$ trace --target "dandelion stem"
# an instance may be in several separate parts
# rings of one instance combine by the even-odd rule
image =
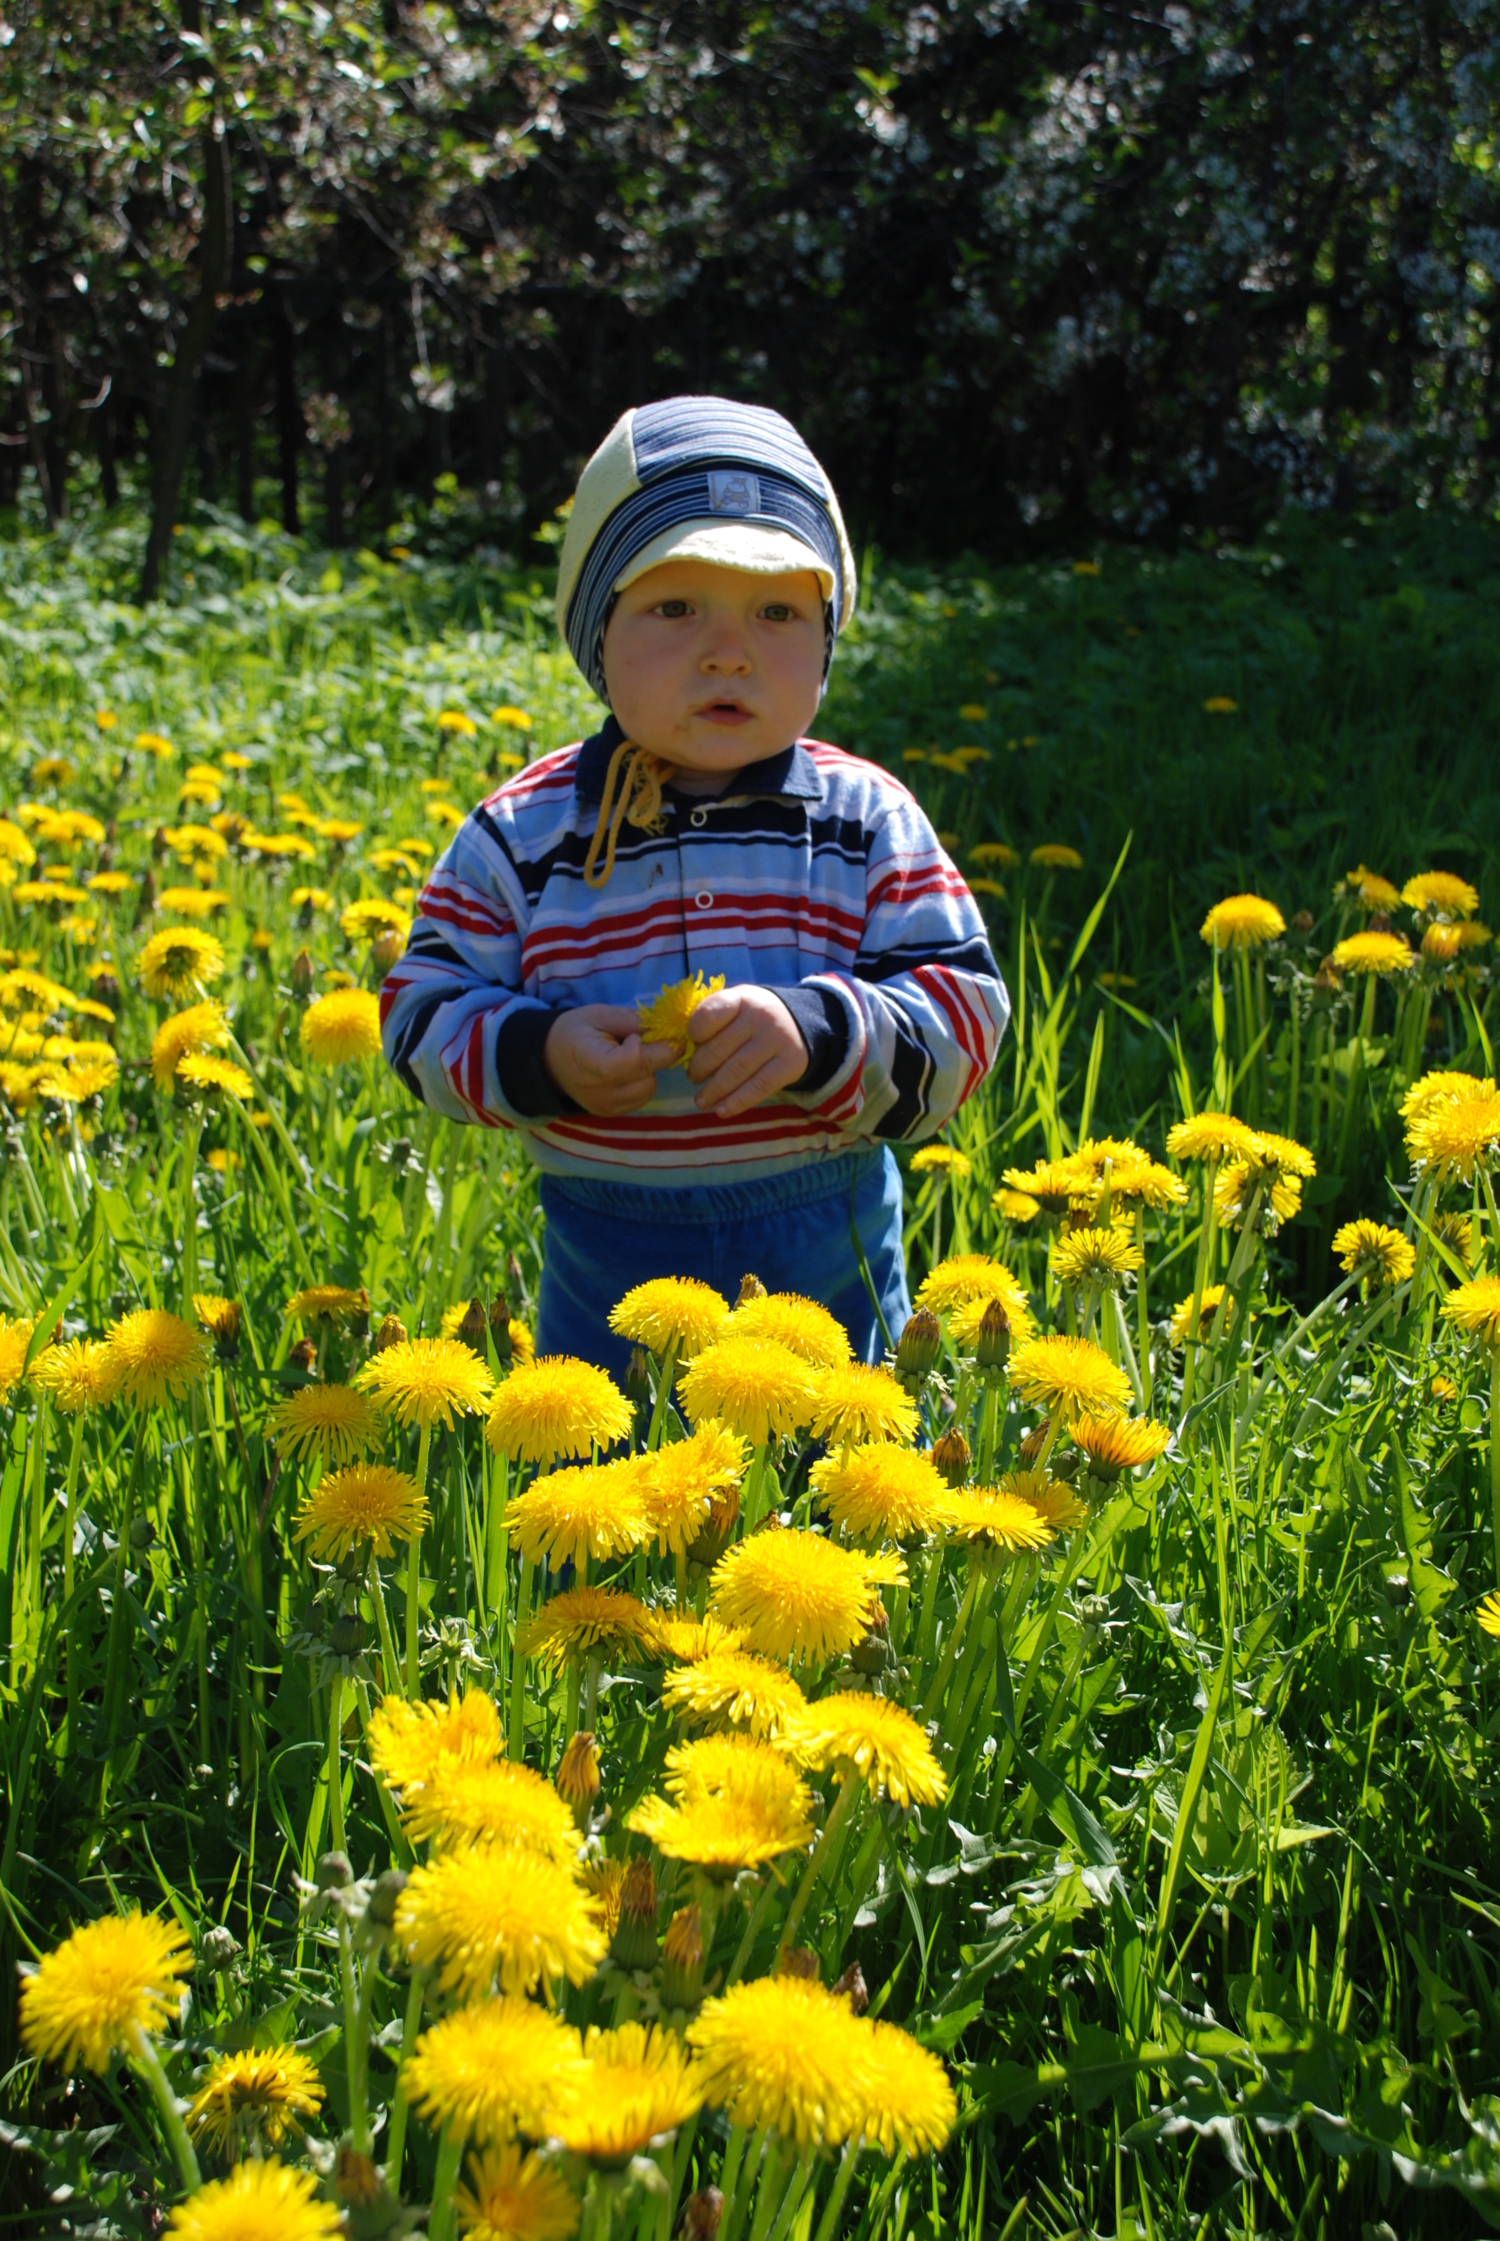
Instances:
[[[665,1419],[665,1414],[674,1381],[679,1342],[675,1337],[669,1341],[659,1363],[657,1389],[647,1439],[647,1452],[655,1452],[660,1447]]]
[[[420,2026],[426,1985],[426,1972],[414,1969],[409,1988],[404,2017],[396,2088],[392,2104],[390,2129],[387,2145],[386,2175],[389,2188],[394,2194],[400,2195],[404,2144],[408,2115],[408,2103],[405,2084],[406,2066],[413,2050]]]
[[[1492,1512],[1495,1546],[1497,1585],[1500,1585],[1500,1352],[1495,1352],[1491,1361],[1490,1424],[1490,1455]]]
[[[792,1946],[803,1915],[835,1846],[864,1792],[864,1777],[852,1771],[845,1775],[816,1846],[808,1862],[782,1928],[780,1950],[784,1952]]]
[[[64,1501],[64,1609],[71,1611],[75,1587],[76,1496],[80,1470],[84,1419],[80,1410],[74,1417]],[[66,1723],[59,1758],[65,1762],[67,1755],[78,1747],[79,1737],[81,1663],[78,1643],[71,1630],[65,1646],[67,1709]]]
[[[846,2144],[842,2152],[838,2175],[816,2232],[815,2241],[834,2241],[840,2230],[840,2218],[863,2146],[863,2133]]]
[[[454,2196],[463,2147],[462,2134],[452,2136],[445,2125],[439,2146],[433,2184],[432,2205],[428,2228],[429,2241],[446,2241],[454,2223]]]
[[[522,1636],[531,1612],[534,1565],[532,1559],[523,1557],[516,1605],[510,1721],[509,1756],[517,1762],[524,1757],[525,1659],[522,1648]]]
[[[146,2083],[156,2103],[161,2122],[176,2162],[184,2193],[194,2193],[202,2183],[197,2157],[185,2125],[178,2099],[167,2076],[154,2043],[140,2026],[133,2027],[129,2051],[132,2065]]]
[[[942,1655],[936,1673],[922,1705],[921,1718],[924,1724],[931,1719],[935,1706],[946,1690],[961,1641],[970,1622],[981,1578],[980,1568],[971,1562],[964,1593],[958,1612],[945,1640]]]
[[[368,1546],[367,1586],[375,1616],[381,1646],[383,1679],[386,1691],[393,1694],[399,1690],[401,1681],[401,1664],[392,1633],[383,1585],[372,1541]]]
[[[420,1610],[420,1536],[415,1536],[407,1547],[406,1626],[406,1694],[409,1700],[415,1700],[418,1694],[419,1674],[418,1634]],[[416,1478],[419,1504],[425,1494],[432,1426],[424,1423],[420,1431]]]
[[[330,1703],[327,1742],[327,1773],[331,1842],[333,1851],[343,1853],[347,1849],[342,1797],[341,1758],[341,1741],[343,1710],[344,1677],[341,1669],[335,1669],[329,1681]]]

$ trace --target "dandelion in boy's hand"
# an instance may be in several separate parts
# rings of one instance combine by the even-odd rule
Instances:
[[[1281,937],[1287,931],[1284,916],[1275,904],[1252,894],[1239,894],[1222,900],[1209,911],[1199,931],[1204,943],[1221,948],[1249,949],[1262,946]]]
[[[1470,919],[1478,909],[1480,898],[1477,890],[1460,876],[1440,871],[1427,871],[1408,880],[1399,899],[1416,913],[1430,912],[1451,918]]]
[[[450,1761],[477,1763],[497,1757],[504,1744],[499,1715],[493,1701],[480,1690],[470,1689],[462,1699],[452,1697],[445,1703],[410,1703],[398,1696],[387,1696],[371,1716],[367,1740],[372,1767],[390,1789],[399,1793],[418,1789],[432,1782]]]
[[[555,1665],[569,1658],[578,1660],[593,1654],[642,1658],[650,1653],[654,1637],[654,1615],[635,1597],[623,1591],[592,1586],[576,1586],[552,1595],[522,1630],[519,1645],[522,1655]]]
[[[496,1981],[506,1993],[529,1994],[544,1977],[584,1984],[605,1957],[605,1942],[585,1891],[569,1869],[537,1855],[485,1844],[461,1845],[414,1869],[396,1907],[395,1934],[416,1966],[435,1969],[440,1990],[468,1997],[483,1995]]]
[[[848,1651],[865,1632],[878,1601],[877,1587],[903,1583],[907,1568],[896,1554],[864,1554],[839,1548],[813,1532],[773,1530],[753,1535],[728,1551],[716,1567],[711,1582],[713,1613],[729,1624],[744,1627],[752,1647],[773,1658],[808,1657],[816,1661]]]
[[[1382,976],[1413,969],[1417,957],[1403,936],[1388,932],[1367,931],[1353,934],[1337,944],[1331,953],[1329,962],[1336,973]]]
[[[667,1674],[662,1687],[663,1706],[681,1717],[701,1724],[723,1719],[756,1737],[773,1739],[783,1732],[805,1704],[803,1692],[783,1666],[742,1648],[722,1648]]]
[[[935,1529],[948,1485],[929,1456],[883,1439],[827,1456],[812,1466],[811,1487],[836,1528],[858,1540],[904,1539]]]
[[[43,1957],[35,1972],[21,1981],[21,2037],[29,2054],[73,2067],[80,2061],[99,2074],[106,2071],[114,2050],[134,2051],[141,2036],[156,2033],[177,2013],[181,1980],[193,1966],[188,1938],[175,1921],[131,1910],[126,1915],[108,1915],[76,1928],[62,1944]]]
[[[875,1792],[902,1806],[942,1803],[948,1787],[925,1731],[900,1705],[872,1695],[843,1690],[812,1702],[794,1719],[779,1744],[798,1764],[811,1769],[858,1775]]]
[[[846,1329],[824,1305],[793,1293],[767,1293],[763,1290],[748,1298],[742,1296],[719,1335],[722,1339],[766,1341],[783,1348],[807,1363],[823,1369],[851,1360],[852,1350]]]
[[[294,1392],[271,1409],[263,1429],[286,1458],[318,1456],[326,1462],[346,1463],[363,1453],[379,1436],[379,1419],[367,1397],[346,1385],[318,1383]]]
[[[570,1357],[548,1355],[517,1366],[496,1392],[489,1411],[486,1439],[492,1450],[516,1460],[549,1465],[560,1456],[587,1456],[593,1447],[606,1448],[629,1433],[634,1421],[633,1407],[604,1370]]]
[[[1397,1284],[1410,1278],[1415,1269],[1415,1249],[1399,1230],[1367,1218],[1345,1223],[1335,1234],[1331,1245],[1346,1273],[1363,1276],[1367,1288]]]
[[[192,926],[164,930],[150,937],[141,952],[138,964],[140,981],[147,995],[156,1000],[185,995],[197,984],[217,979],[224,969],[225,953],[217,940]]]
[[[580,2035],[559,2016],[534,2001],[511,1996],[462,2007],[432,2024],[420,2037],[402,2071],[402,2083],[412,2107],[432,2125],[446,2127],[451,2138],[505,2139],[519,2129],[531,2137],[546,2137],[548,2113],[583,2068]]]
[[[1455,1287],[1442,1302],[1441,1309],[1443,1316],[1492,1355],[1500,1353],[1500,1276],[1480,1276]]]
[[[730,1312],[728,1302],[709,1285],[690,1277],[666,1277],[649,1280],[629,1290],[609,1313],[610,1330],[663,1356],[673,1345],[687,1359],[713,1340]]]
[[[554,2104],[549,2128],[570,2152],[586,2157],[600,2167],[613,2170],[671,2136],[700,2109],[703,2096],[698,2066],[673,2030],[628,2021],[609,2030],[590,2026],[584,2042],[584,2067]]]
[[[684,1063],[693,1056],[697,1046],[691,1034],[692,1017],[703,1000],[725,988],[725,975],[718,974],[706,982],[701,971],[676,983],[663,986],[654,999],[637,1003],[642,1041],[668,1043],[676,1051],[679,1063]]]
[[[235,2159],[245,2151],[253,2155],[280,2146],[302,2117],[316,2114],[326,2097],[315,2065],[308,2056],[288,2046],[219,2054],[192,2098],[186,2119],[188,2130],[209,2142],[219,2154]]]
[[[358,1463],[324,1474],[298,1510],[294,1537],[310,1541],[316,1556],[341,1558],[368,1543],[380,1557],[390,1557],[394,1543],[419,1539],[431,1515],[413,1477],[385,1466]]]
[[[1059,1413],[1070,1423],[1080,1414],[1122,1414],[1129,1405],[1133,1392],[1126,1374],[1096,1345],[1085,1339],[1058,1334],[1027,1340],[1012,1353],[1009,1364],[1009,1378],[1025,1401]]]
[[[132,1311],[111,1325],[107,1339],[117,1373],[120,1393],[128,1403],[160,1406],[169,1398],[179,1399],[204,1379],[212,1362],[203,1336],[170,1312],[156,1308]]]
[[[316,1063],[337,1065],[379,1057],[381,1049],[379,999],[372,991],[345,987],[317,999],[304,1011],[298,1032],[302,1048]]]
[[[487,1365],[470,1348],[455,1340],[415,1338],[373,1354],[356,1375],[355,1384],[372,1395],[376,1406],[403,1426],[451,1429],[456,1418],[483,1410],[495,1386]]]

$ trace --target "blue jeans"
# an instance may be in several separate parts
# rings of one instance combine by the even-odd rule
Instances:
[[[743,1275],[755,1274],[769,1291],[797,1292],[826,1306],[847,1329],[857,1359],[877,1361],[886,1343],[856,1259],[851,1231],[856,1227],[892,1343],[911,1311],[902,1248],[902,1178],[890,1149],[872,1147],[770,1179],[675,1190],[544,1174],[539,1189],[546,1225],[536,1336],[537,1354],[569,1354],[623,1375],[631,1346],[608,1328],[607,1314],[632,1285],[671,1274],[699,1278],[735,1304]]]

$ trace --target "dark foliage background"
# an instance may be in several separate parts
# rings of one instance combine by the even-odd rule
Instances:
[[[154,477],[157,517],[145,582],[153,589],[185,491],[343,540],[390,527],[446,475],[473,495],[468,531],[509,545],[566,493],[577,464],[623,406],[686,387],[715,387],[780,404],[800,421],[839,479],[858,535],[906,552],[1012,554],[1040,538],[1242,529],[1288,499],[1361,511],[1410,500],[1492,506],[1500,462],[1495,321],[1500,225],[1495,163],[1500,24],[1498,0],[1225,0],[1130,7],[1041,0],[801,1],[701,0],[677,7],[278,0],[240,8],[220,0],[8,0],[0,41],[0,504],[28,469],[53,519],[85,475],[112,498],[131,468]]]

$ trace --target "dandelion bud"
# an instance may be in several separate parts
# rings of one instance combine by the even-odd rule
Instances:
[[[151,852],[153,860],[160,861],[167,855],[169,845],[164,827],[158,826],[154,831],[151,842]]]
[[[598,1796],[601,1786],[596,1738],[592,1732],[578,1731],[566,1745],[555,1780],[558,1795],[571,1807],[575,1821],[581,1830],[587,1827],[594,1799]]]
[[[724,2209],[724,2196],[717,2187],[707,2186],[694,2193],[685,2204],[679,2230],[681,2241],[716,2241]]]
[[[651,1969],[657,1960],[656,1923],[658,1904],[655,1876],[648,1858],[638,1857],[628,1863],[621,1891],[619,1920],[610,1947],[612,1957],[623,1969]]]
[[[90,990],[95,1001],[113,1007],[118,1003],[120,995],[119,981],[113,970],[103,967],[91,975]]]
[[[1049,1426],[1044,1423],[1028,1430],[1021,1439],[1019,1449],[1020,1460],[1025,1467],[1037,1463],[1047,1440]]]
[[[405,947],[405,938],[397,928],[386,928],[377,933],[370,946],[369,955],[373,970],[383,978],[401,960]]]
[[[992,1299],[987,1305],[977,1333],[976,1358],[980,1370],[995,1371],[1003,1369],[1010,1353],[1011,1329],[1009,1318],[1000,1302]]]
[[[833,1986],[834,1993],[848,1999],[853,2012],[857,2017],[865,2015],[869,2006],[869,1993],[860,1965],[857,1961],[850,1964]]]
[[[962,1431],[952,1429],[942,1434],[934,1444],[931,1451],[931,1461],[950,1487],[956,1490],[962,1488],[967,1481],[971,1462],[971,1451]]]
[[[664,2007],[671,2009],[695,2007],[702,1998],[705,1956],[700,1910],[695,1903],[675,1911],[663,1940],[661,1997]]]
[[[941,1328],[936,1315],[924,1308],[916,1311],[909,1317],[900,1335],[895,1352],[895,1373],[908,1390],[919,1384],[935,1369],[941,1344]]]
[[[372,1353],[379,1353],[405,1342],[407,1337],[406,1329],[396,1316],[391,1314],[382,1319],[372,1343]]]
[[[645,1406],[651,1399],[647,1351],[637,1344],[631,1350],[624,1378],[624,1388],[628,1399],[637,1406]]]
[[[715,1498],[696,1536],[687,1546],[686,1559],[689,1564],[706,1570],[716,1563],[730,1541],[739,1515],[740,1503],[738,1490],[732,1488]]]
[[[347,1314],[347,1327],[351,1336],[360,1339],[368,1338],[370,1323],[370,1301],[367,1289],[360,1287]]]
[[[304,947],[297,952],[292,961],[290,969],[290,982],[294,994],[299,997],[310,996],[314,985],[315,971],[314,961],[309,951]]]
[[[1070,1450],[1050,1458],[1050,1469],[1053,1476],[1066,1484],[1071,1484],[1077,1476],[1082,1458],[1077,1450]],[[1090,1468],[1097,1470],[1097,1466],[1091,1463]]]
[[[856,1671],[868,1677],[877,1676],[885,1671],[890,1658],[889,1623],[884,1607],[877,1605],[873,1612],[866,1633],[850,1652],[850,1662]]]
[[[137,928],[148,919],[154,909],[156,896],[155,879],[149,866],[143,876],[138,894],[134,923]]]
[[[203,1935],[199,1948],[200,1963],[204,1969],[212,1973],[224,1973],[230,1968],[241,1949],[239,1942],[225,1925],[213,1925]]]
[[[1388,933],[1391,929],[1391,920],[1388,912],[1382,911],[1375,911],[1370,914],[1367,924],[1367,931],[1372,932]]]
[[[407,1884],[407,1873],[398,1869],[387,1869],[375,1880],[367,1905],[367,1915],[370,1921],[386,1931],[393,1928],[397,1903]]]
[[[484,1353],[486,1345],[487,1320],[483,1300],[475,1296],[469,1302],[456,1333],[457,1338],[476,1352]]]
[[[1291,930],[1304,937],[1312,932],[1314,925],[1313,914],[1305,908],[1295,913],[1291,923]]]
[[[742,1305],[768,1296],[767,1289],[756,1274],[748,1273],[742,1276],[737,1305]]]
[[[364,1646],[367,1631],[364,1621],[356,1611],[341,1614],[333,1620],[328,1630],[329,1647],[336,1656],[345,1659],[355,1658]]]
[[[819,1974],[819,1955],[808,1947],[784,1947],[779,1951],[773,1975],[784,1977],[792,1977],[807,1981],[817,1981]]]
[[[315,1377],[317,1372],[317,1347],[311,1339],[305,1338],[296,1342],[289,1348],[287,1357],[288,1365],[300,1371],[310,1379]]]
[[[216,1301],[208,1325],[218,1359],[228,1363],[234,1363],[238,1357],[242,1318],[241,1306],[237,1301]]]
[[[488,1327],[494,1346],[497,1360],[502,1367],[509,1365],[513,1358],[514,1350],[510,1333],[510,1316],[507,1298],[502,1292],[492,1301],[488,1313]]]
[[[320,1856],[316,1864],[315,1875],[316,1886],[320,1892],[348,1888],[354,1881],[353,1871],[347,1855],[341,1851],[331,1851]]]
[[[143,1553],[151,1548],[157,1537],[156,1526],[148,1519],[141,1516],[132,1521],[128,1537],[130,1549],[138,1553]]]
[[[334,2192],[340,2203],[357,2210],[368,2210],[379,2201],[383,2186],[379,2170],[372,2159],[347,2145],[340,2146],[337,2156],[334,2175]]]

